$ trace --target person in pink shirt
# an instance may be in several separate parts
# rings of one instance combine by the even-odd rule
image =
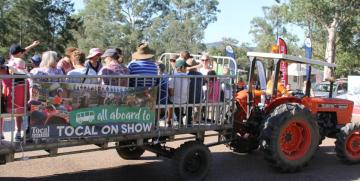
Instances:
[[[208,102],[211,103],[215,103],[220,101],[220,81],[215,77],[210,77],[208,83]],[[215,76],[216,76],[216,72],[213,70],[212,70],[208,72],[208,75]]]
[[[210,77],[208,81],[207,95],[207,99],[208,103],[216,103],[220,102],[220,81],[215,77]],[[211,105],[213,106],[208,106],[209,108],[208,115],[209,113],[208,119],[214,120],[218,120],[215,118],[218,116],[219,112],[219,106],[217,105]],[[216,72],[214,70],[210,70],[207,75],[214,76],[216,76]]]
[[[71,60],[71,56],[74,51],[78,49],[74,47],[70,47],[65,50],[65,56],[61,59],[59,61],[56,66],[58,70],[59,69],[62,70],[64,75],[65,75],[70,71],[74,69],[73,65],[72,64],[70,58]]]

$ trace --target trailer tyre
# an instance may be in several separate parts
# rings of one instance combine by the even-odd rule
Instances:
[[[350,123],[343,127],[339,133],[338,133],[336,142],[335,143],[335,150],[338,158],[345,163],[350,164],[360,163],[360,122],[352,123]]]
[[[261,147],[265,155],[265,159],[273,166],[282,172],[294,172],[299,170],[308,164],[317,149],[319,141],[319,128],[314,118],[311,114],[309,110],[298,104],[282,104],[275,109],[266,120],[260,138]]]
[[[184,180],[203,180],[205,177],[211,165],[211,154],[209,149],[202,143],[198,141],[188,141],[190,142],[186,142],[176,149],[174,155],[173,159],[175,167],[180,177]]]
[[[255,150],[259,147],[258,141],[256,136],[250,134],[246,134],[243,136],[235,135],[235,139],[231,141],[230,146],[231,147],[232,147],[234,152],[241,153],[249,153]]]
[[[6,155],[0,155],[0,165],[2,165],[6,164]]]
[[[134,146],[128,147],[118,147],[119,146],[123,146],[131,144],[131,142],[119,142],[117,147],[116,146],[116,150],[119,156],[124,159],[127,160],[136,160],[140,158],[143,154],[146,151],[143,148]]]

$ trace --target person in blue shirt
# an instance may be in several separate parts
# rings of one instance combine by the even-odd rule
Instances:
[[[154,56],[154,52],[153,50],[149,48],[148,44],[144,43],[141,43],[138,47],[136,52],[132,54],[132,61],[128,64],[129,74],[132,75],[154,75],[154,76],[158,74],[158,68],[153,58]],[[130,79],[129,87],[150,87],[155,86],[158,84],[158,80],[154,78],[139,78],[135,79]]]

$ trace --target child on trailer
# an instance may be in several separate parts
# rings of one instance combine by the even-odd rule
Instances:
[[[185,60],[180,58],[176,61],[175,68],[176,66],[176,72],[174,73],[174,77],[169,79],[169,83],[168,83],[170,99],[171,103],[169,104],[170,106],[173,104],[179,106],[174,108],[170,107],[169,109],[168,122],[168,125],[171,125],[171,118],[173,118],[173,111],[174,111],[177,118],[180,123],[182,124],[182,119],[184,116],[182,111],[186,108],[181,106],[186,106],[187,102],[188,102],[189,86],[190,81],[189,78],[181,77],[177,77],[180,76],[186,76],[186,69],[187,65]]]

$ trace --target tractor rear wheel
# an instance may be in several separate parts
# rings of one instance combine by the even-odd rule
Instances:
[[[360,162],[360,122],[356,122],[358,123],[350,123],[343,127],[339,133],[338,134],[337,139],[335,143],[335,147],[336,153],[339,159],[345,163],[351,164],[358,163]]]
[[[309,110],[298,104],[282,104],[275,109],[265,121],[260,137],[260,145],[265,155],[265,159],[273,166],[283,172],[294,172],[299,170],[309,162],[317,149],[319,141],[319,128],[314,118]]]

